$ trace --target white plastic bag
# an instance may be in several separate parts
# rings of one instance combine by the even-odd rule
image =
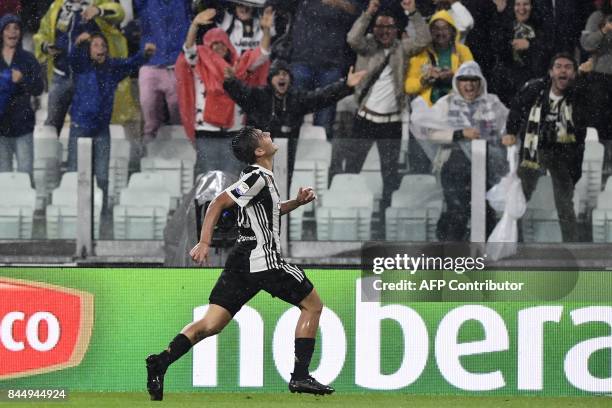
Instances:
[[[486,195],[486,199],[488,200],[490,205],[494,210],[499,212],[504,211],[506,202],[506,195],[509,190],[513,179],[512,172],[501,179],[498,184],[494,185],[491,189],[487,191]]]
[[[486,247],[486,253],[488,258],[494,261],[516,254],[517,249],[518,231],[516,219],[512,218],[506,211],[489,237]]]
[[[509,173],[500,180],[498,184],[494,185],[486,194],[486,198],[493,209],[497,211],[505,211],[505,206],[508,200],[512,200],[516,210],[512,211],[515,212],[521,208],[521,203],[525,204],[524,194],[522,194],[521,182],[517,175],[518,161],[518,150],[516,144],[507,148],[507,159],[509,163]],[[523,213],[517,216],[519,218],[522,216],[525,210],[523,208]],[[517,190],[520,190],[520,195]]]
[[[517,147],[515,145],[508,148],[508,159],[510,167],[510,172],[495,186],[487,192],[487,197],[492,207],[498,211],[503,209],[504,213],[502,217],[489,237],[487,243],[487,254],[490,259],[497,260],[515,254],[517,249],[518,233],[517,220],[523,216],[526,210],[526,200],[522,188],[521,181],[517,174],[518,160]]]

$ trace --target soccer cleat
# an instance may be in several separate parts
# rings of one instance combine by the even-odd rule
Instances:
[[[163,400],[163,390],[165,370],[160,363],[158,356],[153,354],[147,357],[146,361],[147,375],[147,389],[149,394],[152,401],[159,401]]]
[[[319,383],[318,381],[311,376],[301,379],[291,379],[288,386],[290,391],[293,393],[306,393],[320,395],[327,395],[332,394],[335,390],[333,387]]]

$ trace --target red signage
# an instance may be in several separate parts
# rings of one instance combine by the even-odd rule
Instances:
[[[93,312],[94,308],[93,295],[85,292],[38,282],[26,281],[0,277],[0,380],[39,374],[79,365],[83,358],[88,347],[93,326]]]

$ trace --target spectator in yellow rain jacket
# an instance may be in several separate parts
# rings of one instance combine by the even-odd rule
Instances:
[[[412,96],[422,96],[430,106],[442,97],[452,90],[452,79],[458,67],[467,61],[472,61],[473,57],[469,48],[459,42],[459,33],[451,15],[445,10],[440,10],[433,15],[429,23],[432,40],[432,45],[428,48],[410,59],[407,77],[405,81],[405,92]]]
[[[430,106],[452,90],[452,79],[455,73],[462,64],[467,61],[473,61],[472,53],[468,47],[460,43],[460,35],[452,17],[447,10],[440,10],[431,17],[429,24],[432,41],[432,45],[409,60],[409,65],[404,87],[407,94],[414,98],[420,96]],[[426,174],[431,172],[431,162],[411,133],[408,153],[409,173]]]

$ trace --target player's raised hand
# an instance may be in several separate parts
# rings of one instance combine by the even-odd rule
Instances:
[[[297,203],[301,206],[309,203],[316,199],[316,195],[314,189],[311,187],[300,187],[296,198]]]
[[[193,261],[199,265],[205,266],[208,262],[209,245],[206,243],[199,242],[190,250],[190,255]]]

